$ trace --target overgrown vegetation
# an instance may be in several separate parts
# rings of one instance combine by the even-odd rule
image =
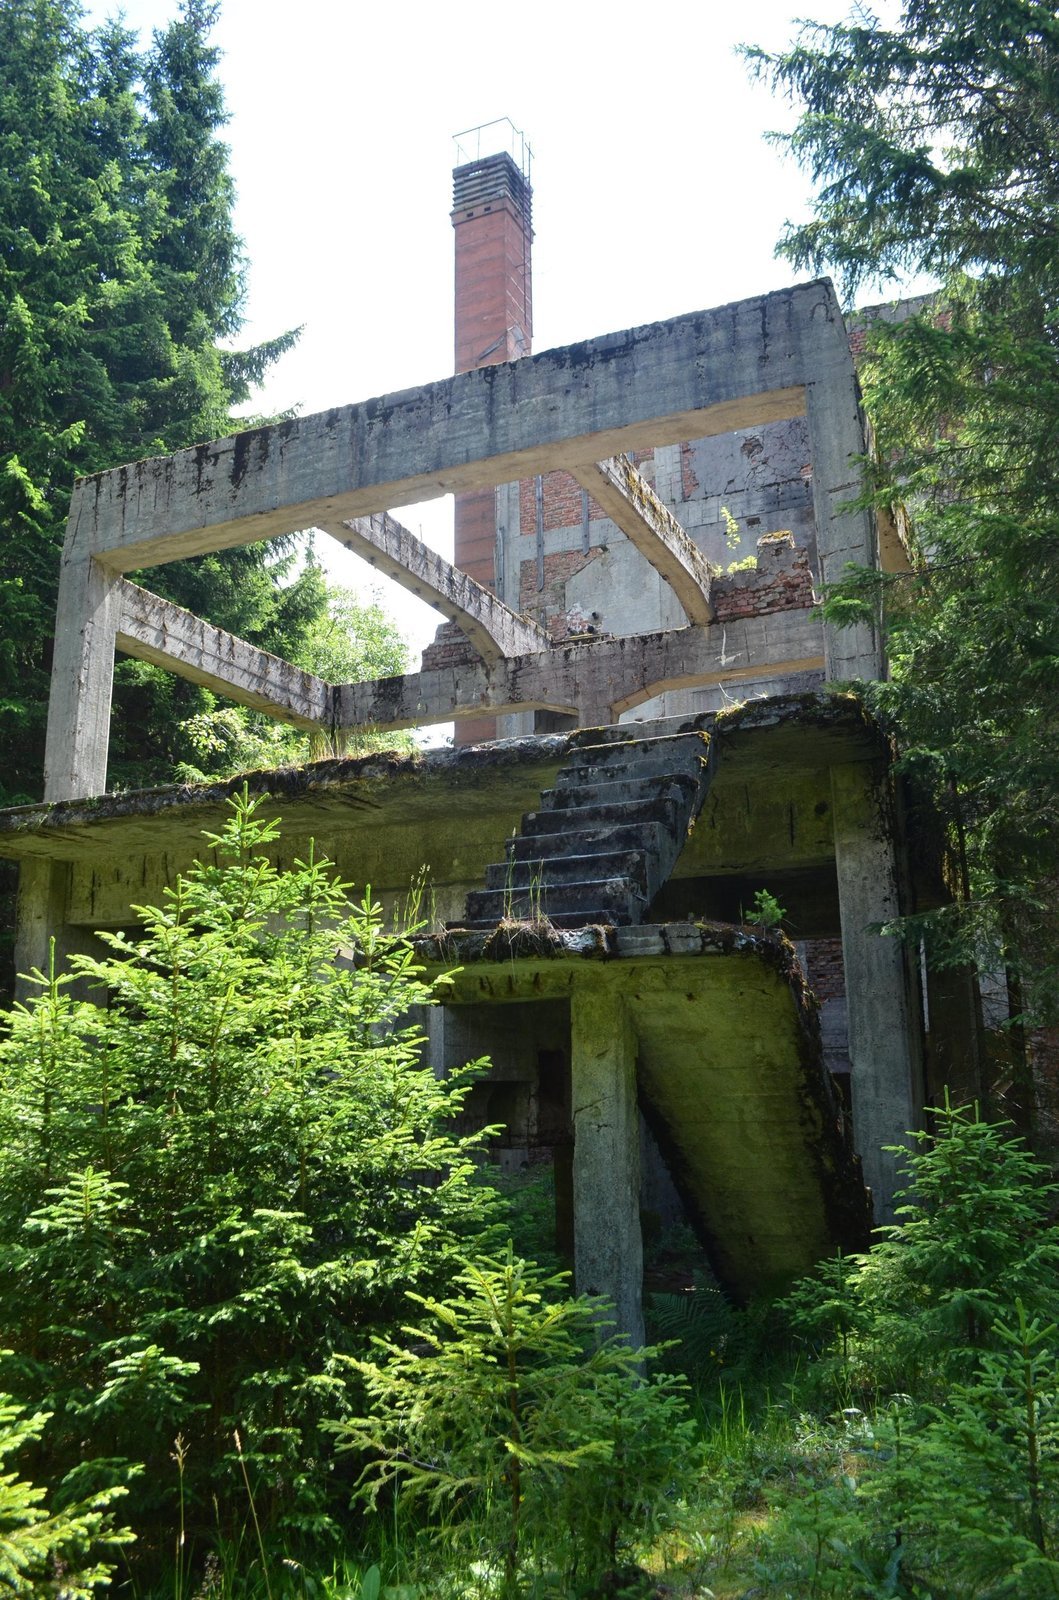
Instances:
[[[407,941],[384,936],[377,907],[347,908],[348,888],[312,858],[283,874],[269,867],[263,851],[275,835],[244,798],[215,844],[219,863],[199,866],[146,912],[142,937],[107,936],[109,959],[76,961],[79,978],[107,991],[107,1008],[72,998],[69,976],[50,973],[31,1007],[14,1011],[0,1060],[0,1284],[12,1346],[0,1368],[14,1395],[50,1413],[35,1454],[37,1469],[65,1495],[120,1482],[139,1541],[129,1559],[148,1570],[168,1550],[179,1504],[196,1537],[230,1542],[247,1517],[242,1467],[250,1474],[257,1515],[268,1530],[310,1542],[334,1540],[352,1484],[319,1431],[353,1403],[335,1358],[342,1352],[366,1354],[371,1333],[390,1330],[403,1314],[406,1292],[442,1290],[489,1215],[490,1192],[473,1181],[473,1146],[447,1132],[469,1080],[438,1081],[420,1069],[421,1035],[405,1020],[408,1008],[427,999]]]
[[[423,1036],[407,1014],[430,999],[406,937],[384,931],[380,910],[365,899],[350,909],[350,889],[313,855],[284,872],[268,864],[276,833],[245,794],[206,857],[142,915],[140,936],[105,935],[107,958],[76,957],[73,974],[39,973],[35,998],[13,1012],[0,1051],[0,1284],[11,1348],[0,1354],[0,1378],[34,1415],[10,1444],[55,1498],[54,1518],[20,1540],[35,1559],[94,1550],[84,1585],[100,1581],[98,1546],[115,1493],[136,1540],[118,1553],[129,1591],[219,1583],[227,1593],[311,1593],[379,1534],[349,1510],[358,1480],[398,1524],[441,1595],[447,1550],[474,1564],[475,1580],[451,1577],[451,1594],[521,1594],[546,1571],[570,1595],[623,1565],[646,1527],[663,1527],[681,1470],[689,1424],[677,1379],[640,1380],[645,1354],[598,1338],[603,1310],[512,1254],[493,1262],[487,1252],[503,1245],[498,1196],[478,1175],[476,1141],[451,1131],[478,1064],[440,1081],[422,1065]],[[405,1328],[412,1298],[435,1327]],[[18,1484],[12,1479],[11,1537],[18,1533]]]
[[[868,1255],[825,1262],[778,1305],[735,1310],[705,1276],[649,1298],[649,1314],[668,1351],[636,1352],[607,1336],[604,1306],[570,1294],[566,1276],[517,1256],[505,1235],[545,1239],[547,1205],[511,1230],[471,1142],[450,1132],[474,1070],[440,1082],[425,1068],[408,1008],[429,999],[408,943],[312,856],[281,873],[266,858],[276,834],[244,796],[204,862],[175,884],[135,939],[111,934],[106,959],[75,958],[76,983],[106,991],[106,1008],[75,997],[71,975],[40,974],[36,999],[13,1014],[0,1054],[0,1281],[10,1348],[0,1356],[6,1474],[0,1476],[0,1569],[13,1593],[89,1594],[108,1577],[120,1593],[415,1600],[737,1595],[972,1600],[1059,1594],[1059,1250],[1050,1221],[1057,1187],[1021,1141],[968,1108],[938,1108],[934,1133],[914,1139],[899,1218]]]

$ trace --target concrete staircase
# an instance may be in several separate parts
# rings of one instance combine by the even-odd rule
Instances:
[[[609,738],[574,750],[556,778],[555,787],[542,793],[540,809],[523,816],[520,834],[507,842],[506,861],[487,867],[486,888],[469,894],[463,928],[495,928],[502,920],[543,921],[564,929],[604,923],[622,927],[640,923],[656,893],[668,879],[709,788],[714,762],[710,735],[700,730],[642,738]]]

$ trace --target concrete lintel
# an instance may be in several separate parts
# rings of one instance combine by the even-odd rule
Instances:
[[[674,591],[691,624],[709,624],[716,616],[710,598],[712,570],[693,541],[625,454],[575,468],[572,475]]]
[[[325,525],[325,530],[380,571],[441,611],[451,621],[456,623],[487,664],[548,649],[549,637],[538,625],[514,611],[489,590],[422,542],[397,520],[385,512],[336,524]]]
[[[585,723],[607,722],[667,689],[690,688],[757,677],[767,670],[777,673],[816,670],[823,667],[822,628],[806,611],[788,611],[760,617],[565,646],[504,661],[493,668],[484,665],[461,666],[343,686],[337,690],[336,722],[342,728],[369,726],[389,730],[496,713],[543,709],[580,715]]]
[[[448,493],[473,491],[628,451],[755,426],[806,412],[805,386],[821,351],[840,344],[849,363],[845,332],[832,286],[821,280],[499,365],[484,367],[411,390],[260,428],[80,480],[74,490],[68,536],[71,550],[94,552],[114,571],[124,571],[390,509]]]
[[[122,579],[116,645],[121,652],[159,666],[241,704],[263,712],[277,720],[310,729],[331,724],[333,688],[319,678],[224,631],[155,594]]]

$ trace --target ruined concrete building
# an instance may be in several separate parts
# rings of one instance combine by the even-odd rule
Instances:
[[[853,697],[828,687],[884,671],[879,635],[867,623],[836,632],[813,613],[813,592],[852,563],[887,566],[901,556],[866,511],[849,509],[865,439],[848,336],[831,285],[823,280],[532,356],[529,176],[505,154],[456,168],[456,377],[249,432],[77,482],[63,557],[48,735],[46,803],[0,814],[0,852],[20,860],[19,967],[42,964],[50,934],[65,953],[91,947],[94,929],[123,927],[198,853],[233,784],[105,796],[114,650],[153,662],[302,727],[399,729],[455,720],[456,748],[330,760],[249,780],[284,820],[282,855],[292,859],[313,836],[347,877],[395,903],[426,868],[445,937],[422,940],[423,960],[440,971],[458,967],[427,1019],[434,1070],[488,1052],[494,1070],[474,1093],[480,1117],[506,1123],[502,1160],[554,1162],[558,1227],[571,1241],[578,1286],[614,1297],[623,1329],[641,1333],[642,1212],[682,1213],[696,1228],[721,1280],[741,1296],[785,1281],[834,1245],[864,1242],[872,1193],[877,1220],[892,1212],[895,1144],[920,1120],[925,1086],[950,1079],[970,1013],[958,980],[927,975],[879,925],[939,894],[936,872],[908,852],[886,744]],[[446,619],[417,674],[335,686],[273,658],[129,582],[124,573],[310,526],[322,529],[437,606]],[[420,544],[393,515],[404,505],[450,492],[456,496],[455,565]],[[759,888],[783,902],[794,945],[744,923]]]

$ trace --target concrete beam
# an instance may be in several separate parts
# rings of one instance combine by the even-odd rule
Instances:
[[[114,571],[127,571],[316,526],[328,525],[441,495],[473,491],[632,450],[751,427],[805,412],[805,387],[822,346],[841,345],[852,371],[840,312],[830,283],[823,280],[503,364],[474,370],[422,387],[262,428],[79,480],[72,499],[68,538],[71,550],[92,552]]]
[[[241,704],[264,712],[277,720],[308,729],[331,725],[334,694],[331,686],[319,678],[208,623],[172,603],[123,579],[119,584],[120,611],[115,643],[121,652],[159,666]]]
[[[582,725],[602,725],[667,689],[688,688],[788,672],[818,670],[823,666],[822,626],[805,611],[791,611],[730,622],[570,645],[501,662],[492,668],[480,663],[342,686],[337,691],[336,726],[347,728],[370,725],[383,731],[487,714],[541,709],[579,715]]]
[[[377,569],[435,607],[459,627],[487,664],[547,649],[550,641],[543,628],[512,610],[493,593],[414,536],[409,530],[386,512],[337,524],[324,524],[326,531]]]
[[[620,455],[573,469],[573,476],[604,512],[628,538],[675,593],[691,624],[709,624],[716,615],[710,599],[712,569],[690,537],[625,454]]]

